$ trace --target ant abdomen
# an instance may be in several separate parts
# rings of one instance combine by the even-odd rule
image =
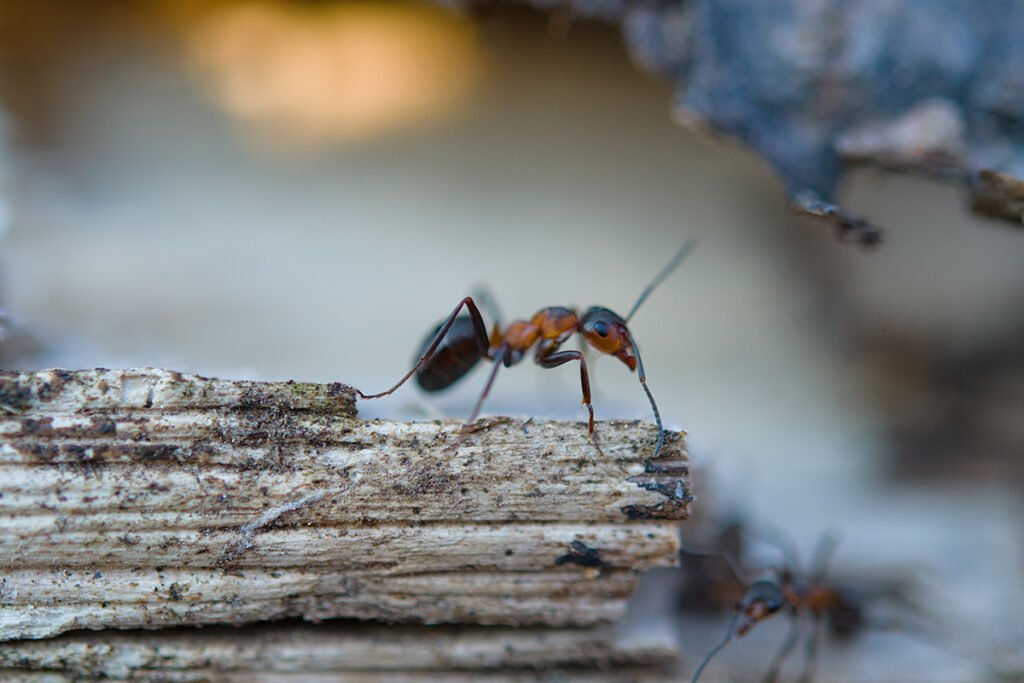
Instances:
[[[486,355],[486,350],[480,348],[478,337],[470,316],[461,314],[453,322],[452,326],[428,361],[416,371],[416,381],[422,389],[428,392],[440,391],[452,385],[470,371]],[[426,336],[417,353],[417,358],[424,353],[435,339],[444,323],[443,321]]]
[[[833,634],[842,637],[850,636],[860,632],[864,629],[863,598],[850,590],[837,589],[836,593],[835,604],[827,614],[828,623]]]

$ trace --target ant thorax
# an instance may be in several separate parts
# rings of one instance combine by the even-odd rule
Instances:
[[[537,349],[542,355],[553,350],[579,329],[579,318],[573,309],[562,307],[547,307],[539,311],[529,320],[516,320],[510,323],[503,329],[496,326],[489,339],[489,356],[496,360],[503,360],[507,367],[521,361],[526,351],[539,342],[541,346]]]

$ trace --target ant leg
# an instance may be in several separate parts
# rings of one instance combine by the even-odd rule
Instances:
[[[803,575],[798,548],[792,537],[782,528],[773,524],[765,523],[758,525],[755,531],[750,534],[757,540],[772,546],[777,549],[782,556],[782,567],[775,567],[778,571],[791,574],[795,573]]]
[[[482,406],[492,387],[498,370],[502,365],[506,357],[509,350],[508,344],[503,343],[496,351],[494,357],[494,365],[482,392],[475,405],[472,414],[460,429],[460,432],[451,448],[453,450],[457,449],[462,443],[468,432],[468,429],[477,418],[482,408]]]
[[[805,668],[797,682],[801,683],[811,683],[814,677],[820,640],[821,624],[820,618],[815,617],[812,626],[812,632],[807,642]]]
[[[493,295],[488,287],[481,285],[474,288],[471,295],[479,305],[486,311],[492,322],[492,325],[496,325],[502,328],[502,317],[496,299]]]
[[[582,396],[582,401],[589,413],[588,429],[590,434],[594,433],[595,426],[588,371],[586,361],[581,351],[570,350],[554,352],[555,345],[542,345],[537,350],[535,361],[544,368],[554,368],[569,362],[578,360],[580,364],[580,369]]]
[[[469,313],[482,354],[486,354],[489,347],[488,334],[480,312],[472,298],[467,296],[456,307],[440,328],[433,341],[411,370],[394,385],[385,391],[374,394],[365,394],[357,388],[356,393],[363,399],[374,399],[389,395],[402,385],[421,367],[429,360],[438,347],[445,336],[451,328],[464,305]]]
[[[509,349],[508,345],[503,343],[496,351],[493,362],[494,366],[490,374],[483,390],[474,407],[473,411],[466,424],[467,426],[476,420],[482,408],[482,406],[492,387],[498,370],[503,364]]]
[[[763,680],[763,683],[776,683],[782,666],[784,662],[789,656],[799,640],[801,628],[801,624],[799,615],[793,615],[791,618],[791,624],[789,633],[779,650],[775,654]]]
[[[657,429],[657,439],[654,453],[651,459],[658,458],[664,445],[665,437],[665,433],[661,417],[655,401],[646,381],[646,375],[641,358],[638,347],[632,337],[627,331],[627,337],[633,349],[637,364],[637,374],[640,383],[649,400],[655,420]]]

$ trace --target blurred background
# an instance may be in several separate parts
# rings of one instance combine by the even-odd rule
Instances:
[[[631,64],[614,27],[502,5],[471,15],[421,3],[108,2],[2,3],[0,10],[0,303],[6,311],[0,360],[6,368],[155,366],[224,377],[342,381],[367,391],[382,390],[406,372],[424,335],[470,291],[486,286],[508,320],[550,305],[603,305],[623,313],[685,238],[698,237],[698,250],[648,301],[631,324],[666,425],[689,432],[698,514],[684,532],[699,541],[729,514],[783,529],[806,556],[826,530],[839,534],[836,572],[907,579],[944,635],[929,642],[900,633],[870,633],[845,647],[827,642],[818,667],[824,680],[1013,680],[1024,671],[1024,514],[1024,233],[969,215],[957,189],[876,171],[858,170],[844,191],[845,204],[886,226],[886,244],[869,253],[835,243],[825,227],[792,216],[775,176],[748,151],[672,124],[669,87]],[[583,420],[576,368],[543,370],[527,362],[500,374],[485,411]],[[630,619],[672,624],[684,653],[681,675],[720,637],[726,616],[698,617],[664,596],[680,589],[677,570],[647,580]],[[467,416],[485,378],[479,369],[449,393],[427,397],[410,385],[386,400],[359,404],[364,417]],[[635,377],[612,358],[592,364],[597,417],[650,419],[648,403]],[[770,622],[733,645],[711,669],[757,677],[786,628]]]

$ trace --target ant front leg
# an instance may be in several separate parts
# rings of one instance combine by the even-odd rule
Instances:
[[[544,368],[554,368],[569,362],[578,360],[580,364],[580,371],[582,395],[582,401],[589,413],[588,429],[590,434],[594,433],[595,424],[594,419],[594,413],[591,401],[591,394],[588,371],[585,356],[579,351],[572,350],[558,351],[553,350],[558,346],[553,342],[547,342],[538,346],[535,361]]]
[[[489,347],[488,334],[481,314],[472,297],[465,297],[455,308],[439,329],[434,339],[410,371],[405,375],[394,385],[385,391],[374,394],[365,394],[357,389],[356,393],[363,399],[374,399],[389,395],[395,391],[428,362],[452,327],[463,307],[467,309],[470,316],[481,354],[486,354]]]

